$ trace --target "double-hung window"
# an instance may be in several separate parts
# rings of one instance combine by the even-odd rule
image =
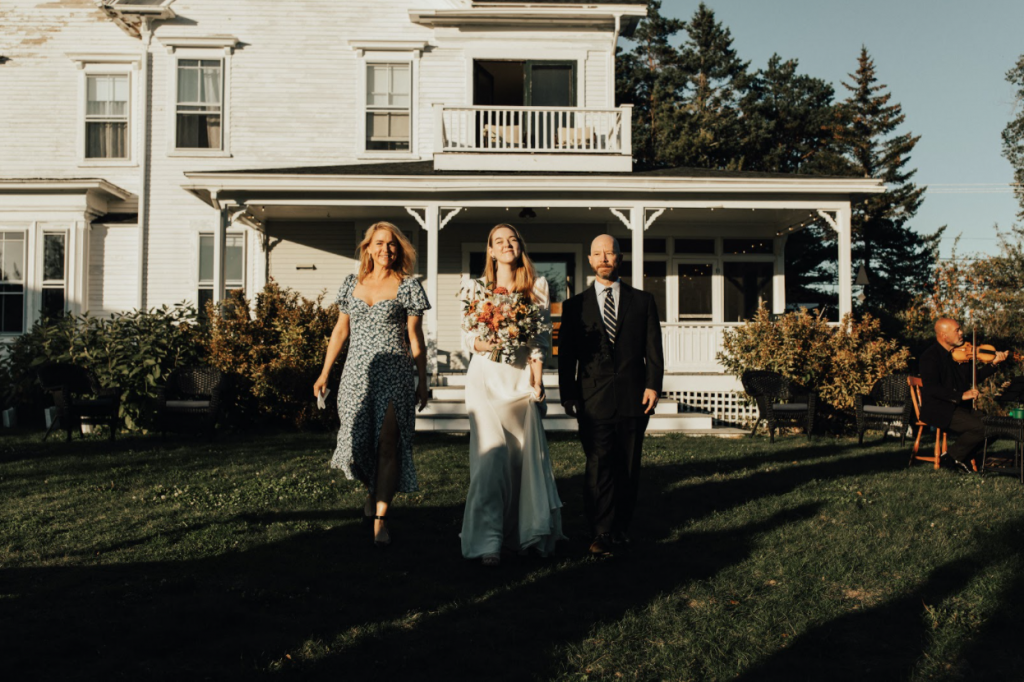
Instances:
[[[402,63],[367,63],[366,86],[366,151],[409,151],[411,138],[412,66],[409,62]]]
[[[66,310],[67,268],[66,253],[67,231],[44,231],[43,236],[43,266],[41,313],[45,317],[62,317]]]
[[[88,74],[86,79],[85,144],[85,158],[90,159],[129,159],[129,74]]]
[[[26,242],[25,231],[0,231],[0,334],[21,334],[24,330],[25,312]]]
[[[214,300],[214,272],[215,234],[202,232],[199,236],[199,273],[197,299],[200,315],[204,315],[207,303]],[[239,233],[230,233],[225,236],[224,265],[225,293],[244,292],[244,235]]]
[[[177,65],[176,138],[175,145],[177,149],[223,150],[222,134],[223,92],[224,88],[223,59],[178,59]]]

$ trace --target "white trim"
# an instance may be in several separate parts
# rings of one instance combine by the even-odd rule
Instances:
[[[142,57],[139,53],[66,53],[66,56],[73,61],[78,69],[83,69],[90,65],[106,64],[129,65],[134,71],[140,68]]]
[[[174,55],[178,49],[189,49],[220,50],[223,56],[229,56],[240,42],[237,37],[229,35],[193,36],[174,36],[162,35],[157,37],[158,42],[167,49],[168,54]]]
[[[170,71],[167,80],[166,120],[167,130],[167,157],[210,157],[223,158],[232,156],[230,147],[231,95],[231,51],[226,49],[221,51],[188,47],[182,45],[180,49],[173,51],[169,64]],[[221,117],[221,145],[219,149],[176,148],[177,137],[176,133],[177,111],[178,62],[183,59],[190,60],[213,60],[220,61],[222,66]]]
[[[430,44],[426,41],[377,40],[351,40],[347,43],[356,53],[357,57],[363,58],[365,52],[408,52],[415,53],[414,58],[418,59],[423,50]]]

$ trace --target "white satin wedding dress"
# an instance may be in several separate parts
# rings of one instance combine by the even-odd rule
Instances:
[[[470,423],[470,480],[461,535],[463,556],[470,559],[498,553],[503,549],[519,551],[535,548],[541,555],[548,556],[563,538],[560,513],[561,503],[554,479],[541,412],[542,406],[530,385],[529,357],[544,359],[550,348],[550,332],[530,340],[529,347],[521,349],[514,364],[491,361],[486,355],[474,352],[475,334],[463,333],[464,346],[471,358],[466,380],[466,402]],[[550,324],[548,282],[538,277],[533,291],[544,312],[544,323]],[[462,294],[464,300],[480,290],[480,282],[471,281],[464,284]]]

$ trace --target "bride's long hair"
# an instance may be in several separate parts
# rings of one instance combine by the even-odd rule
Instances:
[[[517,262],[513,264],[513,291],[526,294],[531,300],[535,300],[533,291],[536,278],[536,271],[531,259],[529,258],[525,241],[517,228],[509,224],[502,223],[495,226],[490,232],[487,239],[487,247],[492,248],[493,236],[497,230],[504,228],[510,229],[518,240],[520,252]],[[484,280],[488,283],[496,283],[496,263],[488,251],[485,260]]]

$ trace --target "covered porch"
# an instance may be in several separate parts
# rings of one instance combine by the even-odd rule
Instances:
[[[700,171],[686,168],[652,173],[480,173],[435,171],[430,162],[216,173],[189,173],[187,188],[219,210],[222,218],[214,249],[214,298],[223,297],[223,239],[229,229],[244,227],[255,232],[252,283],[258,288],[270,278],[312,297],[325,290],[330,298],[346,274],[355,271],[354,249],[364,229],[377,220],[391,220],[407,233],[419,252],[417,271],[434,306],[425,317],[431,375],[463,371],[466,361],[459,349],[459,286],[463,277],[480,275],[486,234],[495,223],[509,222],[520,228],[540,271],[552,284],[555,319],[565,298],[581,293],[593,279],[586,257],[591,239],[604,231],[618,237],[624,254],[623,279],[655,295],[661,313],[667,371],[682,374],[722,373],[716,357],[721,348],[722,331],[747,319],[762,303],[778,314],[786,310],[785,251],[788,236],[816,218],[825,220],[837,233],[839,273],[851,273],[851,204],[882,189],[876,180]],[[852,311],[852,276],[842,276],[837,283],[839,315]]]

